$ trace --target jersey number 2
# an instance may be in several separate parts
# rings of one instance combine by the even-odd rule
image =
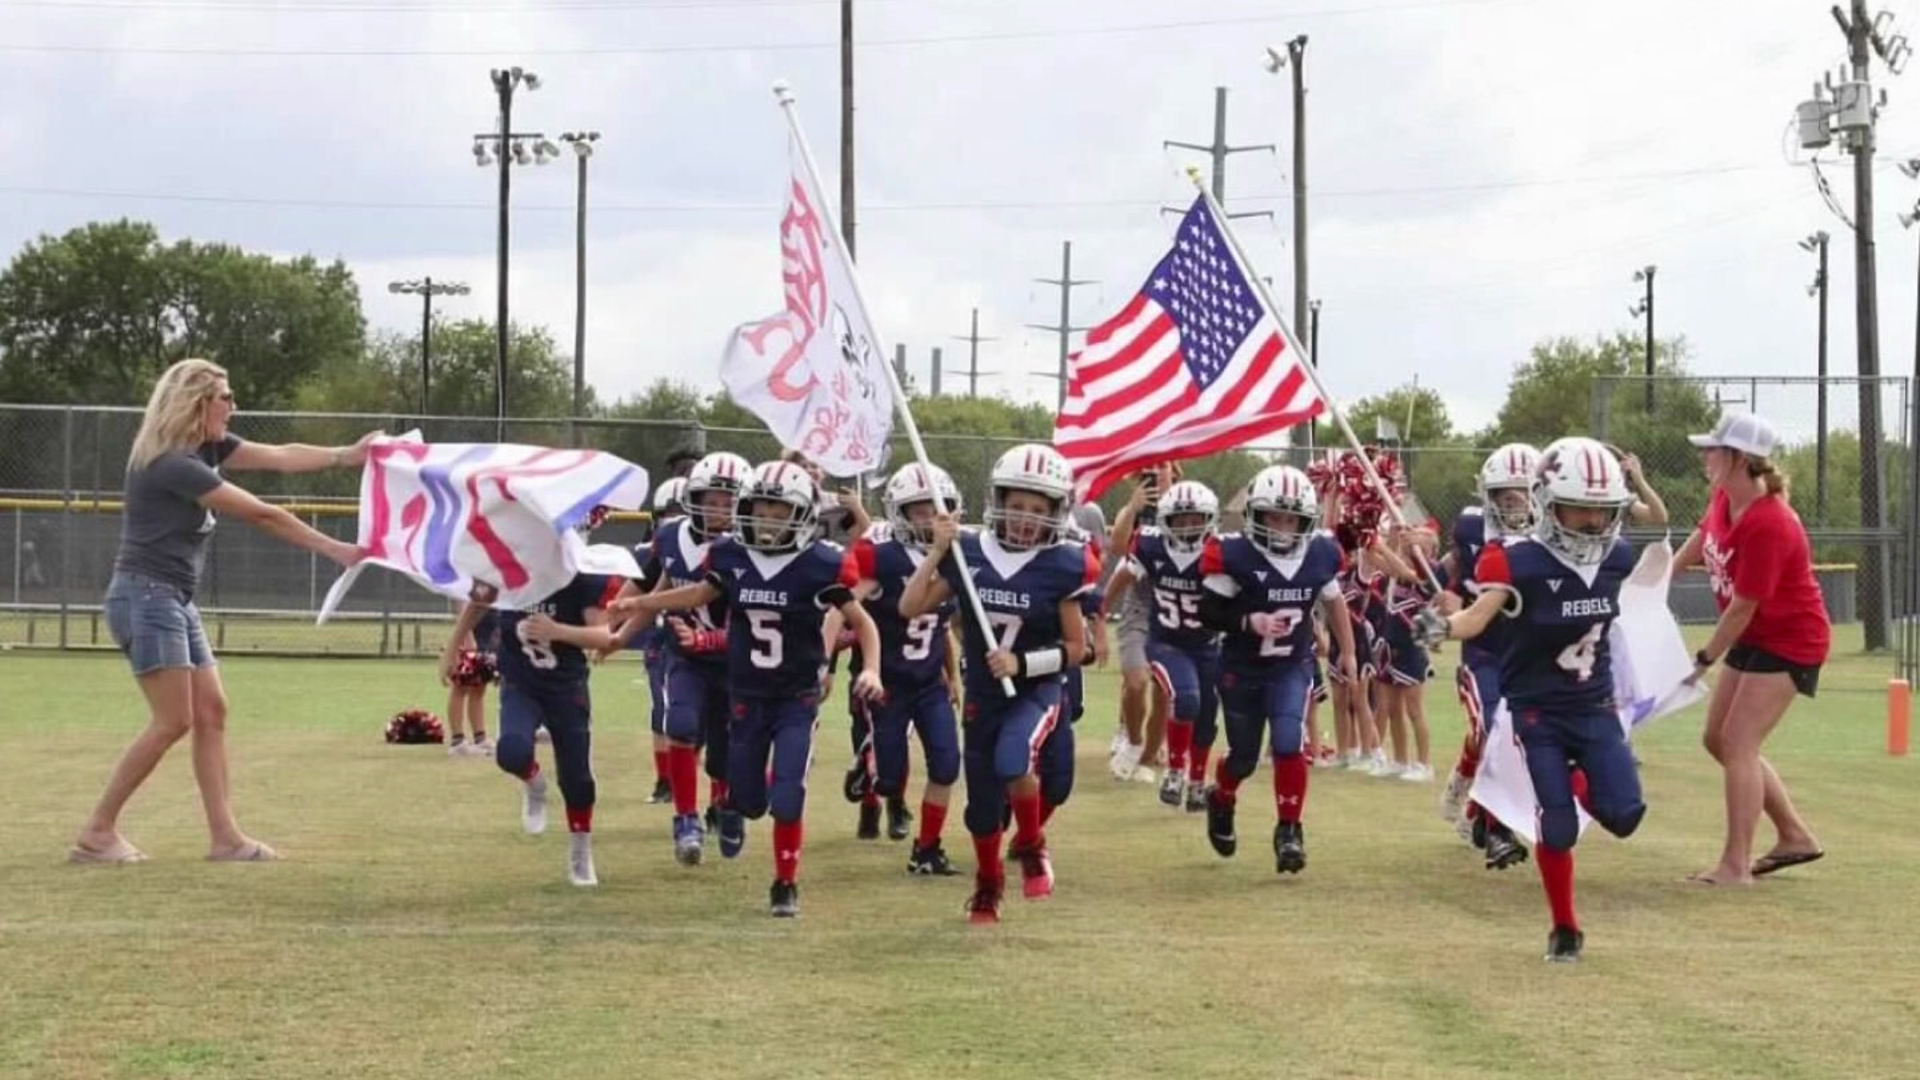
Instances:
[[[1578,640],[1561,651],[1557,658],[1558,667],[1576,674],[1577,681],[1584,682],[1591,678],[1597,660],[1596,650],[1607,625],[1603,623],[1596,623]]]

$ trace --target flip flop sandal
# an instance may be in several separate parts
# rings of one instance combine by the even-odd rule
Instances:
[[[1768,875],[1780,870],[1817,861],[1823,857],[1826,852],[1821,851],[1774,854],[1764,856],[1754,862],[1750,872],[1756,877]]]
[[[126,865],[147,861],[148,855],[129,844],[122,844],[104,851],[77,845],[70,848],[68,854],[69,863],[77,865]]]
[[[259,863],[280,861],[280,856],[276,851],[267,845],[258,841],[251,841],[246,845],[228,854],[207,856],[209,862]]]

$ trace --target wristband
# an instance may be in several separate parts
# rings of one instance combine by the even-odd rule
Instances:
[[[1017,655],[1020,668],[1019,675],[1024,678],[1058,674],[1064,667],[1064,649],[1058,646],[1046,648],[1033,650]]]
[[[1695,653],[1694,660],[1697,668],[1703,669],[1712,667],[1715,663],[1714,659],[1708,656],[1706,651],[1703,649]]]

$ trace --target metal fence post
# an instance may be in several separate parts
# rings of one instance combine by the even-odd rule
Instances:
[[[73,530],[75,513],[72,468],[74,408],[68,405],[63,412],[62,488],[63,494],[62,535],[62,568],[60,597],[59,646],[63,650],[69,647],[69,610],[73,588],[74,558]]]

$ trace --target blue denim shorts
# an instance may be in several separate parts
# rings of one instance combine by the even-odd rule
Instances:
[[[216,663],[197,608],[188,593],[178,587],[137,573],[116,572],[111,580],[104,604],[109,629],[117,645],[129,660],[136,677],[160,669],[212,667]]]

